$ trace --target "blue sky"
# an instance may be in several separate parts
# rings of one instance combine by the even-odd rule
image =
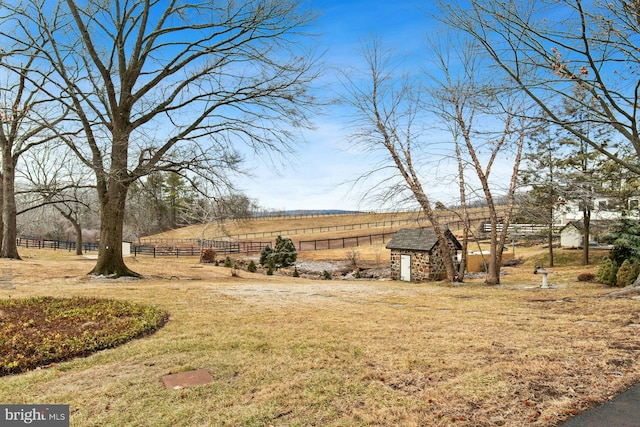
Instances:
[[[381,207],[361,203],[359,190],[352,191],[349,182],[371,168],[371,159],[365,158],[349,147],[348,138],[351,131],[342,109],[338,107],[324,109],[324,114],[313,118],[316,130],[305,132],[305,142],[299,146],[295,158],[284,167],[249,158],[247,163],[254,176],[240,181],[241,189],[262,207],[274,209],[377,209]],[[319,49],[326,52],[324,60],[329,66],[341,69],[356,66],[361,44],[373,35],[380,38],[385,45],[404,57],[415,59],[424,54],[424,37],[429,29],[429,16],[417,7],[415,1],[363,0],[319,1],[312,1],[313,7],[321,14],[313,31],[321,34],[316,41],[320,45]],[[329,71],[322,80],[336,83],[332,90],[338,90],[336,71]]]

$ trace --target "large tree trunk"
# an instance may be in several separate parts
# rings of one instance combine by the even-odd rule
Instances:
[[[442,256],[446,274],[446,281],[451,282],[458,281],[458,275],[451,250],[449,244],[449,239],[445,233],[448,227],[443,227],[439,222],[438,218],[431,205],[419,181],[420,180],[408,178],[405,174],[405,179],[422,208],[426,216],[429,220],[435,232],[438,241]],[[396,159],[396,165],[400,163]],[[415,178],[415,174],[411,175]],[[394,155],[394,160],[397,158]]]
[[[554,267],[553,241],[553,208],[550,209],[549,220],[548,218],[549,224],[547,237],[548,243],[549,265],[549,267]]]
[[[498,247],[499,240],[497,227],[498,225],[498,217],[495,205],[491,194],[488,190],[488,183],[486,177],[482,176],[481,178],[481,182],[485,191],[485,196],[487,201],[489,212],[491,228],[490,243],[490,249],[489,262],[487,268],[485,283],[489,285],[500,285],[500,272],[502,253],[502,246]],[[503,228],[508,226],[508,222],[503,222]]]
[[[18,260],[21,259],[17,250],[17,225],[16,221],[17,211],[15,199],[15,162],[11,152],[11,146],[7,144],[3,147],[2,158],[2,190],[3,194],[2,215],[3,220],[2,229],[2,246],[0,250],[0,257],[14,259]]]
[[[500,252],[499,254],[497,245],[498,241],[497,236],[497,221],[492,218],[491,223],[490,251],[489,262],[487,268],[487,273],[485,283],[489,285],[496,285],[500,284],[500,266],[501,252],[502,248],[500,248]],[[495,212],[491,212],[491,216],[495,216]]]
[[[75,233],[76,237],[76,255],[83,255],[83,251],[82,247],[83,243],[82,232],[81,224],[78,222],[77,218],[72,210],[66,211],[60,207],[54,204],[54,206],[62,216],[70,222],[74,228]]]
[[[589,252],[590,230],[590,216],[591,212],[588,208],[583,211],[583,223],[584,229],[583,242],[582,265],[589,265]]]
[[[456,267],[454,263],[453,255],[450,249],[449,242],[448,238],[439,226],[435,228],[439,243],[440,247],[444,249],[442,251],[443,261],[446,273],[446,280],[449,282],[459,281],[459,278]]]
[[[2,244],[4,233],[4,216],[3,212],[4,208],[4,181],[3,176],[5,175],[0,172],[0,254],[2,249]]]
[[[71,222],[74,228],[76,236],[76,255],[83,255],[83,247],[82,249],[83,243],[82,228],[80,223],[75,220],[71,221]]]
[[[554,267],[553,243],[553,230],[552,225],[550,225],[548,231],[548,237],[547,235],[548,245],[549,265],[549,267]]]
[[[100,275],[115,278],[122,276],[129,276],[140,277],[140,275],[129,269],[124,263],[122,251],[122,244],[125,204],[128,188],[128,184],[116,178],[112,178],[106,194],[101,199],[101,220],[99,250],[97,262],[94,268],[89,274]]]
[[[458,267],[458,273],[457,278],[458,282],[463,282],[466,271],[467,263],[468,246],[469,236],[469,230],[468,217],[465,211],[464,218],[463,238],[462,243],[461,258]]]

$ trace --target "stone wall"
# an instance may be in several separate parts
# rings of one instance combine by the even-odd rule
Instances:
[[[411,255],[411,280],[416,282],[429,280],[430,270],[430,258],[429,252],[401,250],[391,250],[391,275],[393,280],[400,280],[400,263],[401,255]]]
[[[441,248],[437,247],[432,253],[421,251],[400,250],[396,249],[391,251],[391,275],[393,280],[400,280],[400,261],[401,255],[411,255],[411,281],[415,282],[435,280],[442,280],[446,278],[446,269],[443,261]],[[451,240],[449,244],[452,254],[456,254],[456,247]]]
[[[429,276],[430,280],[441,280],[446,279],[446,270],[443,259],[442,255],[442,251],[439,246],[433,251],[432,257],[431,255],[432,261],[431,268]],[[449,244],[450,250],[454,255],[456,252],[455,247],[452,241]]]

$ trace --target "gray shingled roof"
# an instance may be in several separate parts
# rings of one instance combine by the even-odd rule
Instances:
[[[417,228],[415,229],[400,229],[388,243],[385,248],[390,249],[415,250],[422,251],[431,251],[438,242],[435,232],[432,228]],[[455,238],[449,230],[445,231],[449,237],[454,240],[456,247],[460,248],[460,244]]]
[[[584,225],[582,221],[573,221],[569,222],[564,226],[560,229],[560,233],[561,232],[565,229],[571,226],[582,232],[584,232]]]

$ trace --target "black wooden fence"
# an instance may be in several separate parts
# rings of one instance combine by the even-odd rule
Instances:
[[[340,249],[350,247],[354,247],[384,243],[397,233],[393,232],[346,237],[340,238],[322,239],[303,241],[298,241],[298,251],[304,251],[322,250],[333,249]]]
[[[143,255],[149,255],[154,257],[169,256],[173,256],[177,257],[184,256],[200,256],[200,245],[182,245],[132,245],[131,251],[134,256]],[[272,242],[260,242],[248,241],[244,242],[222,241],[207,240],[204,245],[204,249],[212,248],[221,255],[238,254],[243,254],[248,255],[260,253],[265,246],[272,246]]]
[[[28,248],[47,249],[75,251],[77,245],[75,241],[68,241],[57,239],[53,239],[30,237],[17,237],[17,246],[20,247]],[[97,251],[99,246],[98,242],[90,242],[88,243],[83,243],[82,247],[84,252]]]
[[[156,257],[167,256],[200,256],[200,241],[196,244],[188,245],[183,244],[169,245],[131,245],[131,252],[134,256],[143,255],[147,255]],[[212,248],[222,255],[235,254],[251,254],[260,253],[265,246],[272,246],[272,242],[264,242],[246,241],[240,242],[213,240],[204,240],[204,249]],[[53,239],[30,237],[20,237],[16,239],[18,247],[38,249],[47,249],[75,251],[76,247],[76,242],[57,239]],[[83,253],[99,250],[99,242],[91,242],[82,244]]]

